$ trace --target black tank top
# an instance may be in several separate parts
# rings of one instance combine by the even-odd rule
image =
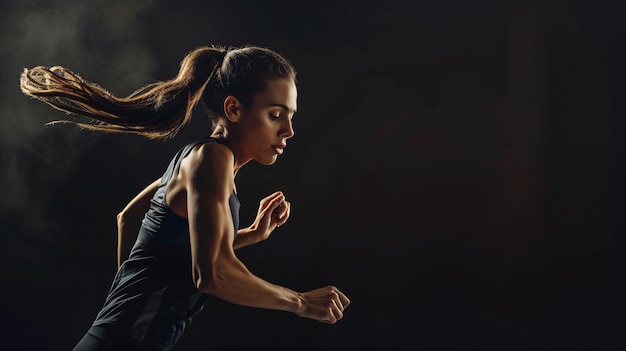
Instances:
[[[144,218],[135,244],[128,259],[121,266],[116,275],[103,307],[97,316],[90,331],[104,329],[107,335],[119,335],[121,339],[130,336],[135,340],[158,350],[169,350],[177,342],[194,315],[201,310],[208,296],[198,290],[192,279],[188,220],[171,211],[165,201],[165,192],[170,179],[178,171],[182,159],[188,155],[194,146],[202,143],[211,142],[221,143],[221,140],[209,138],[189,144],[179,150],[171,161],[153,198],[149,209]],[[229,198],[229,203],[235,232],[239,226],[239,201],[234,191]]]

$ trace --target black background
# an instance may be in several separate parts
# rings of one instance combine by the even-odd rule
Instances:
[[[238,252],[251,271],[268,280],[301,291],[333,283],[353,300],[342,321],[330,326],[282,312],[252,309],[212,299],[188,330],[175,350],[311,349],[458,350],[614,350],[626,348],[624,338],[624,220],[623,114],[624,6],[620,1],[306,1],[54,1],[3,2],[1,6],[0,203],[1,344],[5,350],[69,350],[82,336],[100,308],[115,271],[116,213],[143,187],[158,177],[177,148],[208,133],[208,123],[198,108],[191,123],[172,140],[158,141],[134,136],[93,133],[66,126],[44,127],[44,123],[63,115],[19,93],[18,77],[23,67],[62,65],[122,96],[147,83],[173,77],[183,56],[197,46],[212,44],[229,46],[258,45],[270,47],[290,59],[298,70],[299,110],[293,122],[297,134],[272,168],[250,163],[237,176],[243,223],[251,222],[260,198],[282,189],[294,206],[291,220],[267,241]]]

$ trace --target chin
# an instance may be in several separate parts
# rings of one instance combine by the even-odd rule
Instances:
[[[276,162],[277,158],[275,155],[274,157],[262,159],[257,159],[257,162],[263,165],[268,165],[266,166],[272,165]]]

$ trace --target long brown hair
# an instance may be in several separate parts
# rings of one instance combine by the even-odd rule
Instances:
[[[228,49],[214,46],[202,46],[188,53],[182,61],[177,76],[172,79],[147,85],[137,90],[126,97],[117,97],[95,83],[89,82],[70,70],[60,66],[49,67],[39,66],[29,69],[25,69],[20,78],[20,87],[23,93],[46,103],[57,109],[70,114],[87,117],[87,121],[83,122],[69,119],[58,120],[49,123],[72,123],[86,129],[116,133],[131,133],[138,134],[151,138],[172,138],[189,120],[193,109],[202,97],[211,117],[216,118],[223,116],[223,100],[230,95],[236,96],[245,107],[250,104],[254,95],[263,90],[265,80],[280,78],[292,79],[295,83],[296,72],[292,65],[284,58],[270,49],[252,46]]]

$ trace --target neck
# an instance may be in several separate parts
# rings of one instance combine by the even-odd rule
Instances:
[[[243,153],[239,146],[239,144],[235,141],[236,137],[229,134],[224,126],[218,124],[210,137],[214,138],[223,140],[225,145],[230,149],[233,154],[234,158],[234,173],[235,177],[240,168],[251,160],[243,156]]]
[[[217,125],[216,125],[211,135],[212,138],[226,138],[228,134],[227,130],[223,125],[219,124]]]

